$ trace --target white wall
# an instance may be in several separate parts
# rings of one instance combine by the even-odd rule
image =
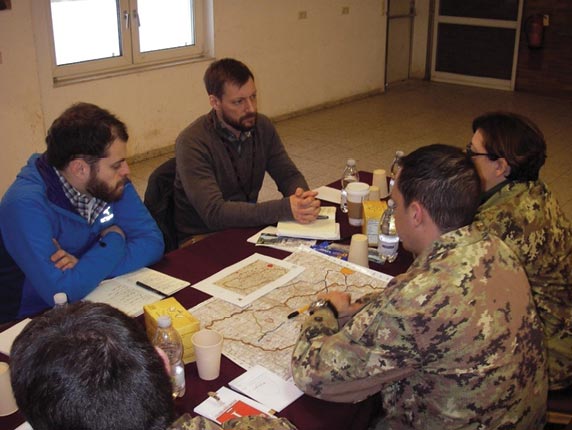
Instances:
[[[235,57],[245,62],[253,70],[258,88],[260,111],[270,116],[276,116],[383,88],[386,25],[382,10],[382,0],[297,0],[279,1],[257,0],[213,0],[214,54],[216,58]],[[2,57],[0,68],[0,128],[2,132],[3,156],[0,160],[0,194],[4,193],[31,152],[44,151],[43,136],[54,118],[73,102],[84,101],[95,103],[115,113],[128,125],[130,132],[129,155],[141,154],[172,144],[178,132],[192,120],[208,110],[208,102],[202,83],[202,75],[210,62],[206,61],[80,83],[54,88],[51,71],[51,61],[44,8],[37,5],[41,0],[18,0],[12,2],[13,10],[0,12],[0,50]],[[307,11],[307,19],[298,20],[298,11]],[[350,8],[350,14],[341,15],[343,5]]]

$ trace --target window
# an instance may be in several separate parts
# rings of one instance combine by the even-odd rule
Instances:
[[[169,63],[189,59],[203,55],[202,0],[50,0],[50,11],[54,60],[54,82],[99,74],[105,72],[139,69],[143,66]]]

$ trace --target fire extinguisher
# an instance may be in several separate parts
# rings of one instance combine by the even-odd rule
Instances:
[[[542,48],[544,27],[543,24],[543,14],[533,14],[528,17],[525,21],[524,28],[527,39],[528,46],[532,49],[537,49]]]

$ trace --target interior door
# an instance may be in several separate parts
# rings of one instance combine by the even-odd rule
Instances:
[[[415,14],[414,0],[388,0],[388,11],[386,67],[386,86],[409,79],[410,70],[413,21]]]
[[[502,89],[514,89],[522,7],[522,0],[436,0],[435,21],[433,39],[431,79],[436,81],[458,83]]]

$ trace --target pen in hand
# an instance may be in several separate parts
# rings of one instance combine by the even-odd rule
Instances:
[[[305,312],[309,309],[310,305],[306,305],[289,314],[287,318],[290,319],[295,317]]]

